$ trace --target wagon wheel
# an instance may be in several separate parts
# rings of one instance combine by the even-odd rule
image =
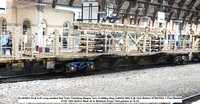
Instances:
[[[23,70],[25,74],[29,74],[33,73],[33,68],[34,70],[33,65],[33,64],[29,62],[25,61],[24,63],[24,67]]]
[[[47,72],[50,73],[55,73],[56,69],[54,68],[52,69],[47,69]]]
[[[92,71],[89,65],[87,65],[84,71],[84,73],[88,75],[92,74]]]
[[[176,63],[176,58],[174,57],[172,57],[168,59],[167,62],[172,65],[175,65]]]
[[[186,62],[184,61],[180,61],[181,66],[182,65],[186,64]]]
[[[65,75],[69,75],[70,72],[70,68],[65,66],[63,66],[62,69],[63,74]]]
[[[91,69],[89,65],[88,64],[86,67],[86,71],[92,70]]]

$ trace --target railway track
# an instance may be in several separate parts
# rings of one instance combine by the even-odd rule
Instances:
[[[7,83],[22,82],[26,81],[41,80],[57,79],[60,78],[73,78],[78,77],[91,75],[106,74],[110,73],[121,72],[133,70],[144,70],[150,68],[155,68],[170,67],[179,66],[181,65],[177,65],[171,66],[170,64],[162,63],[160,64],[156,64],[142,65],[132,66],[122,67],[112,68],[98,69],[91,73],[84,73],[80,72],[69,75],[71,76],[66,76],[61,73],[63,72],[58,72],[50,74],[48,73],[44,73],[28,75],[9,76],[1,78],[0,79],[0,83]],[[200,94],[197,94],[183,99],[183,103],[181,104],[191,104],[191,103],[196,101],[200,99]],[[196,62],[188,62],[187,65],[190,64],[196,64]],[[176,102],[175,104],[177,104]]]
[[[50,73],[52,74],[46,73],[41,73],[26,75],[22,75],[10,76],[0,77],[0,83],[10,83],[19,82],[28,81],[39,80],[43,80],[52,79],[56,77],[58,78],[61,77],[61,73],[59,72],[55,72],[57,73]]]
[[[185,104],[192,104],[192,103],[197,101],[200,100],[200,94],[195,94],[197,95],[194,95],[184,98],[182,103]]]
[[[154,68],[167,67],[171,66],[171,64],[165,63],[162,63],[158,64],[153,64],[143,65],[129,66],[123,67],[119,67],[111,68],[113,67],[101,69],[97,69],[91,72],[86,73],[81,71],[82,72],[71,73],[67,75],[65,75],[61,72],[49,73],[30,74],[31,75],[22,75],[10,76],[0,77],[0,84],[3,83],[8,83],[21,82],[26,81],[43,80],[55,79],[62,78],[69,78],[85,76],[92,75],[105,74],[119,72],[134,70],[141,70],[150,68]],[[196,62],[189,62],[186,64],[196,64]],[[177,65],[174,65],[171,67],[175,66],[179,66]]]

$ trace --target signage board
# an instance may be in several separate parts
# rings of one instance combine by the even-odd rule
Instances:
[[[164,23],[165,21],[165,13],[163,12],[158,12],[158,22],[160,23]]]
[[[6,0],[0,0],[0,13],[6,13]]]

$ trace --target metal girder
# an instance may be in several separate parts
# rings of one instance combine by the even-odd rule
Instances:
[[[129,1],[129,6],[126,11],[126,17],[129,15],[131,8],[135,7],[137,2],[137,0],[132,0],[134,1]]]
[[[146,0],[146,3],[144,5],[145,9],[143,13],[144,16],[147,16],[148,11],[151,0]]]
[[[101,11],[105,11],[106,7],[106,0],[103,0],[99,1],[101,0],[96,0],[99,5],[100,5],[101,9]]]
[[[191,2],[187,5],[185,4],[187,0],[179,0],[178,5],[174,5],[176,0],[167,0],[168,5],[163,5],[164,9],[165,7],[165,12],[168,13],[169,13],[169,17],[166,17],[166,20],[169,22],[171,19],[180,19],[185,18],[182,20],[187,21],[192,21],[191,19],[189,20],[185,20],[190,13],[194,13],[196,16],[200,15],[199,13],[200,9],[200,4],[194,8],[196,8],[196,10],[193,9],[193,8],[195,4],[196,2],[197,4],[197,0],[191,0]],[[143,12],[143,16],[147,16],[152,17],[152,20],[155,20],[158,10],[159,11],[164,0],[157,0],[157,2],[150,2],[153,0],[137,0],[137,3],[139,3],[144,5]],[[137,20],[137,17],[139,13],[136,11],[132,11],[131,13],[131,7],[128,7],[128,9],[121,9],[122,5],[123,5],[124,1],[128,1],[130,2],[135,0],[115,0],[116,4],[118,4],[116,10],[117,15],[121,14],[125,16],[133,15]],[[153,16],[148,15],[148,10],[151,4],[151,6],[154,6],[155,10],[154,8]],[[181,14],[185,13],[185,11],[187,15],[183,15],[185,16],[183,18]],[[120,14],[120,10],[126,11],[122,13],[121,12]],[[175,17],[175,18],[173,16],[174,13]],[[136,20],[134,19],[134,21],[138,21]],[[131,5],[130,3],[129,6]],[[186,9],[185,7],[186,5]]]
[[[172,9],[170,8],[175,9],[181,8],[182,11],[187,11],[191,10],[193,12],[199,12],[194,10],[193,10],[180,7],[175,7],[171,5],[164,5],[165,8],[168,8]],[[152,2],[151,4],[150,2],[150,5],[155,6],[159,6],[161,4]],[[138,3],[143,3],[143,4],[147,2],[145,1],[138,0]],[[171,2],[173,1],[169,0],[169,2]],[[176,2],[172,2],[174,3]],[[173,3],[171,3],[169,3],[171,4]]]
[[[187,18],[188,15],[189,17],[190,11],[187,12],[185,12],[183,17],[182,20],[182,25],[186,24],[185,23],[185,19]]]
[[[198,25],[199,23],[200,16],[198,16],[196,20],[196,23],[194,24]]]
[[[102,4],[101,9],[103,11],[105,11],[106,7],[106,0],[102,0]]]
[[[197,11],[200,11],[200,3],[196,8]]]
[[[152,21],[155,21],[156,16],[159,9],[159,6],[158,8],[154,8],[155,12],[154,10]]]
[[[163,0],[158,0],[158,3],[162,4],[163,2]]]
[[[52,7],[53,8],[55,8],[56,5],[58,0],[53,0]]]
[[[182,0],[178,3],[178,7],[183,7],[186,1],[187,0]]]
[[[176,18],[178,21],[181,13],[181,9],[179,9],[181,8],[177,9],[177,13]]]
[[[173,19],[168,17],[167,19],[167,17],[164,19],[169,20],[175,20],[177,19]],[[142,17],[144,15],[137,15],[137,17]],[[183,20],[189,22],[192,20],[187,19],[189,20]],[[137,22],[137,18],[134,18],[134,22],[136,20]],[[196,22],[197,21],[193,19],[192,22]],[[153,18],[153,16],[149,16],[147,17]],[[174,14],[173,12],[172,15]],[[171,13],[171,12],[170,11],[170,13]]]
[[[192,0],[188,5],[188,9],[192,9],[197,0]]]
[[[139,12],[138,8],[136,12],[135,11],[134,23],[136,24],[137,19]]]
[[[171,10],[174,9],[172,7],[175,2],[175,0],[169,0],[168,3],[170,6],[171,11],[169,15],[169,17],[167,21],[168,22],[170,22],[171,19],[174,13],[175,12]]]
[[[171,19],[173,14],[175,13],[172,11],[171,11],[169,15],[169,19],[168,17],[167,22],[170,22]]]
[[[74,0],[70,0],[69,2],[69,6],[73,6]]]
[[[191,13],[193,14],[191,15],[189,21],[190,19],[189,23],[192,23],[193,18],[197,16],[199,14],[195,13]]]
[[[120,10],[125,1],[126,0],[117,0],[116,3],[117,6],[116,11],[118,17],[118,15]]]
[[[175,0],[169,0],[168,3],[168,5],[172,6],[175,2]]]
[[[176,19],[179,20],[180,15],[182,11],[182,10],[183,9],[179,8],[177,10],[177,15]],[[178,7],[183,7],[186,1],[187,0],[182,0],[178,3]]]

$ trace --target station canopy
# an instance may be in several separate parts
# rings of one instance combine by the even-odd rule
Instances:
[[[200,0],[52,0],[52,7],[55,7],[56,5],[60,5],[76,7],[81,7],[83,1],[84,2],[98,2],[100,6],[102,11],[104,11],[106,7],[107,4],[113,5],[114,9],[114,14],[115,12],[116,16],[119,16],[123,18],[132,18],[136,20],[141,17],[147,16],[151,18],[152,22],[156,20],[158,15],[158,11],[166,12],[165,13],[165,20],[169,22],[171,20],[180,20],[184,22],[184,23],[188,23],[190,24],[192,23],[199,24],[200,16]]]

